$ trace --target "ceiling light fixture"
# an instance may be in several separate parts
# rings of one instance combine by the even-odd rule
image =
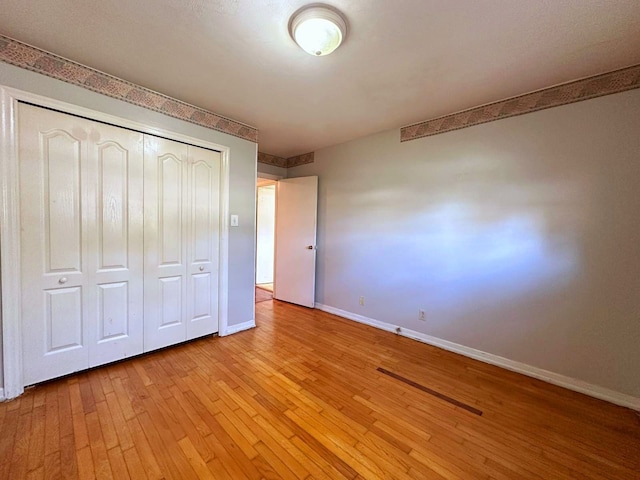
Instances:
[[[315,56],[323,56],[331,53],[338,48],[345,38],[347,29],[346,22],[343,16],[335,9],[325,5],[315,4],[303,8],[297,11],[291,18],[289,25],[289,29],[291,36],[300,47],[306,52]]]

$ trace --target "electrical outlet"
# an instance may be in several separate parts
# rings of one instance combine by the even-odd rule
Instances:
[[[364,306],[365,304],[365,298],[364,296],[360,296],[359,299],[359,304],[360,306]]]
[[[419,320],[422,321],[426,321],[426,312],[423,310],[419,310],[418,317]]]

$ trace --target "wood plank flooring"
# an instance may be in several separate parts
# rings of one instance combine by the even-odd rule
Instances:
[[[261,286],[256,286],[255,291],[255,302],[257,303],[270,300],[274,297],[272,291],[266,290],[260,287]]]
[[[391,334],[323,313],[274,301],[257,303],[257,328],[228,337],[201,340],[34,387],[18,399],[0,404],[0,479],[42,478],[169,479],[195,478],[238,479],[603,479],[640,479],[640,421],[635,412]],[[483,412],[479,416],[376,370],[380,367]]]

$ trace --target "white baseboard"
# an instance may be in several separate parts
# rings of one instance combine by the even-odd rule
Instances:
[[[395,325],[369,318],[333,307],[316,303],[315,308],[341,317],[394,333],[471,358],[494,365],[581,393],[618,405],[640,411],[640,398],[618,392],[593,384],[502,357],[431,336],[426,334]]]
[[[251,320],[246,322],[227,326],[226,331],[220,332],[220,336],[225,336],[233,334],[256,327],[255,320]]]
[[[2,388],[0,388],[0,401],[4,401],[5,399],[4,393],[4,389]]]

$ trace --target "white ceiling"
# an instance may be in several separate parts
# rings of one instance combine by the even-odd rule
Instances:
[[[361,136],[450,113],[552,85],[640,63],[640,0],[326,0],[342,11],[349,23],[348,38],[341,48],[327,57],[311,57],[296,46],[288,35],[289,16],[308,1],[295,0],[0,0],[0,33],[258,128],[259,150],[286,158]]]

